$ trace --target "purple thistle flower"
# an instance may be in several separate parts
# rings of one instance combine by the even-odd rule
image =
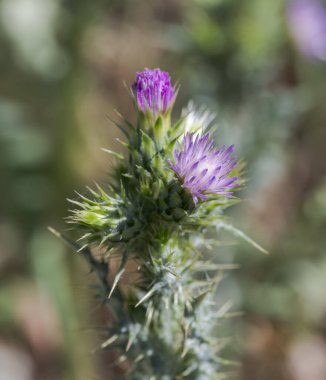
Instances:
[[[132,87],[132,89],[135,95],[139,109],[144,113],[148,110],[156,117],[160,113],[165,113],[169,109],[173,102],[174,98],[174,87],[172,87],[169,73],[162,71],[158,68],[151,70],[146,67],[143,71],[136,74],[136,80]]]
[[[326,60],[326,5],[319,0],[292,0],[289,4],[287,11],[288,26],[290,31],[299,50],[307,57],[313,59]]]
[[[186,133],[183,143],[183,150],[174,150],[175,165],[169,159],[169,164],[174,172],[176,173],[182,182],[184,188],[188,189],[192,196],[195,204],[201,199],[208,199],[207,194],[217,194],[229,197],[234,193],[230,190],[237,185],[236,181],[238,177],[234,176],[230,176],[232,170],[237,164],[234,157],[230,157],[234,148],[233,144],[227,148],[224,146],[218,150],[214,149],[213,141],[209,137],[209,132],[202,136]]]

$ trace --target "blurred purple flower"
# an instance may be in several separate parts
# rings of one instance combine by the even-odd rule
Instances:
[[[183,187],[189,190],[193,198],[195,205],[201,199],[208,199],[207,194],[217,194],[228,197],[232,195],[231,189],[237,186],[237,176],[231,176],[231,172],[237,163],[234,157],[231,157],[234,147],[233,145],[227,148],[224,146],[218,150],[214,149],[213,141],[209,137],[209,132],[202,136],[187,133],[184,138],[183,145],[183,149],[174,151],[175,164],[169,161],[171,167],[183,183]]]
[[[168,110],[172,104],[174,99],[174,87],[172,87],[169,73],[162,71],[158,68],[151,70],[146,67],[143,71],[136,74],[136,80],[132,87],[134,93],[136,98],[139,109],[144,113],[148,110],[155,116]]]
[[[326,60],[326,5],[319,0],[291,0],[288,7],[287,14],[288,26],[299,50],[307,57],[313,59]]]

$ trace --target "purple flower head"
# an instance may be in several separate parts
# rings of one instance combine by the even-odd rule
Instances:
[[[326,5],[319,0],[292,0],[288,6],[287,17],[289,29],[299,50],[307,57],[311,59],[326,60]]]
[[[175,164],[169,161],[171,167],[181,180],[184,188],[188,189],[192,196],[195,204],[201,199],[208,199],[207,194],[219,194],[227,197],[232,195],[231,189],[237,186],[237,177],[231,176],[231,172],[237,163],[234,157],[230,157],[234,149],[233,145],[227,148],[224,145],[220,150],[215,150],[213,142],[209,137],[209,132],[202,136],[187,133],[184,138],[183,145],[183,149],[174,151]]]
[[[136,74],[136,80],[132,87],[134,93],[136,98],[139,109],[144,113],[148,110],[156,117],[160,113],[166,112],[172,104],[174,99],[174,87],[171,86],[170,76],[166,71],[162,71],[158,68],[151,70],[146,67],[143,71]]]

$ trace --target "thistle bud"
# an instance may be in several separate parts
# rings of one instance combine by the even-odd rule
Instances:
[[[132,90],[135,98],[137,107],[142,117],[145,117],[148,123],[153,127],[156,121],[160,116],[164,117],[169,116],[173,105],[176,93],[175,89],[171,84],[170,74],[157,68],[153,70],[146,68],[143,71],[136,74],[136,80],[132,86]]]

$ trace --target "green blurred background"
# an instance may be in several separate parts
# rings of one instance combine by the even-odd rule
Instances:
[[[234,311],[241,310],[243,315],[232,320],[231,357],[242,363],[236,378],[247,380],[326,380],[326,185],[325,181],[326,161],[326,53],[313,56],[306,53],[297,37],[295,21],[289,19],[288,1],[277,0],[0,0],[0,282],[0,380],[68,380],[119,379],[118,373],[107,359],[98,353],[98,338],[94,327],[100,326],[105,317],[98,312],[91,286],[94,282],[85,264],[47,231],[49,225],[63,231],[68,230],[65,221],[69,207],[66,199],[74,197],[74,189],[83,192],[86,185],[105,180],[110,167],[110,158],[99,148],[106,147],[120,149],[115,139],[120,136],[108,118],[115,117],[115,109],[133,120],[133,110],[123,82],[132,83],[135,73],[146,67],[168,70],[174,81],[179,80],[182,88],[174,110],[177,116],[189,98],[217,113],[218,141],[236,144],[237,154],[247,161],[247,185],[240,195],[244,201],[229,211],[237,225],[272,253],[267,257],[245,243],[224,246],[212,254],[217,261],[240,263],[240,269],[228,274],[220,290],[221,299],[232,299]],[[320,34],[320,48],[326,45],[326,30]],[[306,30],[303,23],[300,18],[299,29]],[[225,236],[221,238],[226,244],[230,237]]]

